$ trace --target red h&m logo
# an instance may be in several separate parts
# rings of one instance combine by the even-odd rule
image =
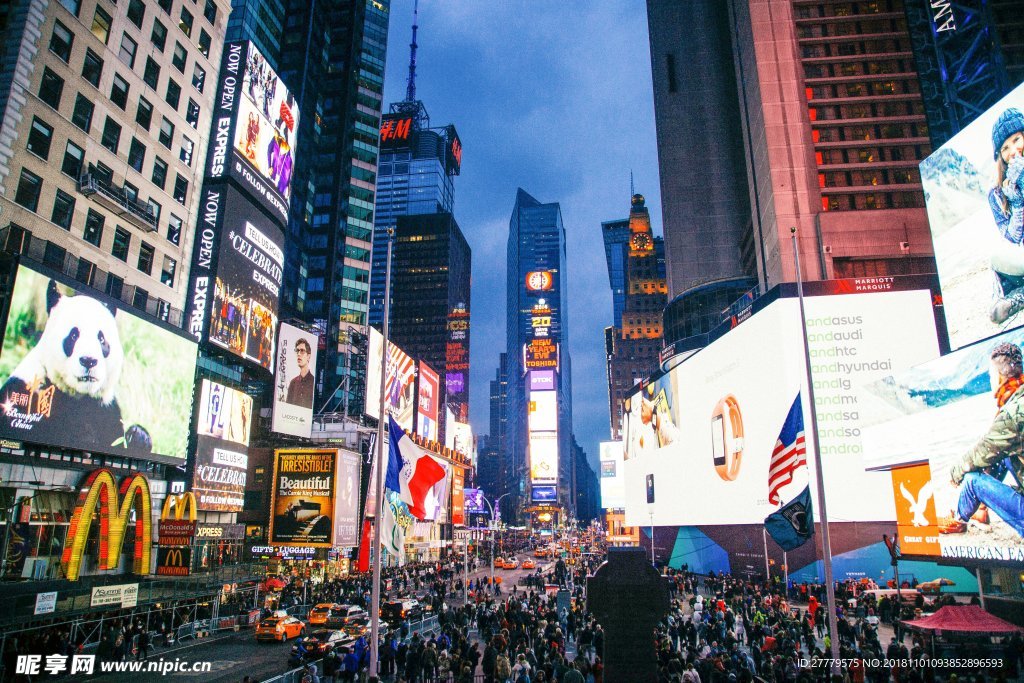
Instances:
[[[405,118],[401,119],[387,119],[382,121],[380,132],[380,139],[381,143],[390,141],[407,140],[411,131],[412,118]]]

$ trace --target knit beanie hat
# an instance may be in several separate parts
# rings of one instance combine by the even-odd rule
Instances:
[[[992,134],[992,140],[994,151],[994,159],[998,159],[1000,155],[1000,150],[1004,142],[1014,134],[1020,132],[1024,132],[1024,114],[1019,109],[1013,108],[1007,108],[999,117],[993,127]]]

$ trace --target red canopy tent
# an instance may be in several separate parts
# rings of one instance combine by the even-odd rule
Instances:
[[[1002,635],[1017,632],[1024,632],[1022,628],[1001,619],[984,611],[979,605],[946,605],[933,614],[920,619],[903,622],[903,626],[915,630],[940,634],[944,632],[967,633],[978,633],[983,632],[995,635]]]

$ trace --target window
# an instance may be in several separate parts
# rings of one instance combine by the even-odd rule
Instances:
[[[132,300],[132,304],[136,309],[145,310],[147,306],[149,294],[146,290],[140,287],[135,287]]]
[[[67,230],[70,230],[75,204],[74,197],[59,189],[56,192],[51,219],[53,223]]]
[[[172,0],[157,0],[157,3],[163,11],[169,15],[171,10],[172,4]]]
[[[91,30],[94,35],[103,43],[107,44],[110,34],[110,30],[112,22],[112,17],[101,7],[97,7],[95,12]]]
[[[187,123],[197,130],[198,128],[200,113],[200,106],[193,99],[189,98],[187,106],[185,118]]]
[[[129,86],[126,80],[118,74],[115,73],[111,87],[110,98],[114,104],[123,110],[126,110]]]
[[[67,254],[67,250],[52,242],[47,242],[44,249],[43,260],[43,264],[57,270],[63,270],[64,264]]]
[[[176,215],[170,214],[168,221],[168,228],[167,239],[176,246],[180,244],[180,239],[183,226],[183,219]]]
[[[151,198],[147,202],[147,206],[150,212],[154,217],[156,222],[159,222],[159,219],[162,213],[162,206]]]
[[[191,37],[194,19],[192,14],[183,7],[181,10],[179,25],[180,28],[186,36]]]
[[[48,68],[44,68],[39,90],[39,98],[46,104],[55,109],[59,109],[64,84],[64,80]]]
[[[187,58],[187,51],[180,43],[176,42],[172,55],[172,65],[180,72],[184,75]]]
[[[176,262],[173,258],[164,255],[163,268],[161,274],[161,283],[173,289],[176,269]]]
[[[121,127],[115,120],[108,116],[105,121],[104,128],[101,140],[101,144],[110,151],[116,154],[118,149],[121,131]]]
[[[137,108],[136,121],[142,128],[148,131],[152,121],[153,107],[151,103],[145,98],[140,96]]]
[[[187,179],[177,173],[174,185],[173,196],[175,200],[184,205],[185,204],[188,187],[188,183]]]
[[[165,188],[168,169],[168,164],[157,156],[154,161],[151,181],[162,190]]]
[[[181,148],[179,152],[179,157],[181,161],[190,166],[193,157],[194,145],[193,141],[183,136]]]
[[[62,172],[77,180],[81,174],[84,161],[84,150],[73,142],[69,141],[66,144],[66,148],[61,168]]]
[[[60,4],[64,6],[70,13],[77,17],[79,15],[81,4],[80,0],[60,0]]]
[[[92,102],[79,93],[77,94],[75,106],[72,116],[72,123],[78,127],[86,133],[90,132],[94,106]]]
[[[204,92],[206,73],[205,71],[197,62],[194,67],[192,82],[193,87],[200,93]]]
[[[162,120],[158,139],[160,143],[169,149],[172,149],[172,144],[174,132],[174,125],[164,116]]]
[[[145,14],[145,5],[143,0],[130,0],[129,3],[126,14],[129,20],[136,26],[141,29]]]
[[[140,251],[137,266],[138,270],[148,275],[151,275],[155,255],[155,251],[152,246],[143,242],[140,247]]]
[[[66,63],[69,62],[73,41],[73,36],[70,30],[59,21],[55,21],[54,27],[49,46],[50,50]]]
[[[29,132],[26,149],[36,155],[45,160],[48,158],[53,135],[53,127],[41,120],[37,117],[33,117],[32,125]]]
[[[206,0],[204,10],[204,16],[211,24],[215,24],[217,13],[217,6],[213,0]]]
[[[38,207],[38,202],[42,187],[42,179],[33,173],[23,168],[20,177],[14,201],[28,210],[35,212]]]
[[[121,45],[119,55],[120,60],[131,68],[133,68],[137,50],[137,43],[126,32],[122,37]]]
[[[120,299],[122,295],[124,282],[123,279],[112,274],[108,274],[107,280],[105,288],[105,292],[113,298]]]
[[[90,164],[89,167],[89,172],[109,185],[113,183],[113,179],[112,170],[104,164],[99,162],[94,165]]]
[[[181,88],[173,79],[169,79],[167,86],[165,97],[165,101],[175,109],[178,107],[180,100],[181,92]]]
[[[198,42],[198,45],[200,52],[203,56],[209,58],[212,40],[210,35],[205,30],[201,29]]]
[[[98,89],[99,85],[103,66],[103,60],[90,49],[87,48],[82,70],[82,77]]]
[[[130,183],[124,182],[123,188],[125,196],[133,202],[138,202],[138,188]]]
[[[155,91],[158,87],[160,72],[160,68],[157,62],[151,57],[147,57],[146,65],[144,70],[143,81]]]
[[[138,172],[141,173],[145,158],[146,150],[145,145],[136,138],[133,137],[129,148],[128,161],[129,165]]]
[[[164,50],[166,46],[167,33],[167,28],[158,20],[154,20],[153,27],[151,33],[151,41],[156,48],[160,51]]]
[[[125,262],[127,262],[131,239],[131,235],[125,228],[118,226],[115,230],[114,239],[111,252],[114,257]]]

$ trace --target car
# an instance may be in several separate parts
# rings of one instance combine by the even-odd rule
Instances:
[[[413,599],[392,600],[381,606],[381,618],[388,623],[392,624],[400,622],[404,619],[408,619],[412,620],[422,616],[424,610],[423,605],[417,600]]]
[[[320,603],[313,607],[308,614],[308,623],[311,625],[325,625],[332,610],[337,610],[341,608],[341,605],[334,603]]]
[[[353,619],[367,617],[368,615],[365,609],[357,605],[336,605],[331,611],[327,617],[325,626],[330,629],[341,629]]]
[[[518,558],[512,557],[504,561],[503,568],[507,570],[514,570],[519,568],[520,564]]]
[[[540,559],[548,557],[548,551],[544,548],[539,548],[534,551],[534,557]]]
[[[305,630],[305,626],[301,620],[291,616],[285,617],[272,617],[262,620],[258,625],[255,632],[255,637],[257,641],[268,640],[275,640],[284,642],[291,638],[303,636]]]
[[[340,647],[351,644],[355,639],[346,633],[339,630],[318,629],[300,639],[292,648],[292,658],[297,660],[301,649],[305,650],[305,660],[318,659]]]
[[[531,570],[536,568],[536,564],[534,560],[530,559],[526,559],[522,564],[522,568],[525,569]]]

